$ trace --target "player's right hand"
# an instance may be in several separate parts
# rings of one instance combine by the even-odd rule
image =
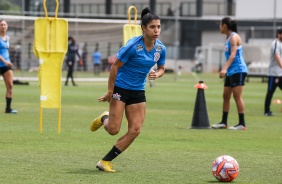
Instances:
[[[98,99],[99,102],[103,102],[107,101],[110,102],[112,98],[112,93],[111,92],[107,92],[105,95],[99,98]]]
[[[5,63],[7,67],[12,67],[14,65],[10,62],[7,62]]]

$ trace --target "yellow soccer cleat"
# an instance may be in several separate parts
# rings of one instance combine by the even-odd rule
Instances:
[[[106,112],[103,112],[100,116],[93,120],[90,126],[90,130],[92,131],[96,131],[97,130],[101,127],[103,123],[102,122],[102,117],[106,115],[109,116],[109,112],[108,111],[104,111]]]
[[[96,168],[97,168],[102,171],[109,172],[116,172],[116,171],[112,169],[112,165],[113,166],[110,162],[111,161],[107,161],[101,160],[96,164]]]

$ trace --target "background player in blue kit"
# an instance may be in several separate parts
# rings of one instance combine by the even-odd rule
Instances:
[[[245,130],[246,128],[244,117],[244,102],[242,98],[242,94],[245,78],[247,74],[248,70],[245,62],[243,56],[242,41],[240,37],[237,33],[237,22],[228,17],[222,19],[220,26],[220,32],[226,35],[227,40],[225,44],[225,50],[226,62],[221,71],[220,72],[220,78],[225,78],[224,86],[223,99],[223,110],[222,121],[218,124],[213,125],[212,128],[218,129],[221,128],[228,128],[227,124],[227,120],[228,114],[230,107],[230,100],[232,93],[236,103],[239,119],[239,123],[235,126],[229,127],[229,129],[236,130]]]
[[[0,47],[0,73],[3,77],[6,87],[6,106],[5,113],[13,113],[13,114],[17,113],[17,111],[12,109],[11,106],[12,99],[13,79],[13,74],[12,67],[13,65],[10,60],[9,53],[9,37],[6,35],[8,27],[7,23],[5,20],[1,19],[0,22]]]
[[[151,11],[148,7],[142,10],[141,17],[141,27],[143,32],[143,36],[138,36],[131,39],[117,52],[117,59],[111,68],[108,83],[108,92],[97,100],[100,101],[106,101],[110,102],[109,112],[105,111],[91,123],[90,130],[95,131],[103,125],[106,131],[111,135],[115,135],[119,132],[121,125],[124,112],[128,122],[128,130],[126,134],[119,138],[113,147],[105,157],[97,163],[96,167],[100,170],[111,172],[116,172],[112,168],[111,161],[124,151],[135,139],[139,134],[145,118],[146,108],[146,103],[145,88],[147,75],[150,80],[153,80],[163,75],[165,70],[164,66],[166,57],[166,47],[157,39],[161,30],[161,26],[160,19],[156,13]],[[155,71],[150,69],[157,63],[157,70]]]

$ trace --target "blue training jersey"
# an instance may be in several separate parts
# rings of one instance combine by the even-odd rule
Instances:
[[[162,42],[158,40],[156,40],[154,47],[151,51],[147,51],[143,40],[143,36],[134,37],[127,42],[125,46],[120,49],[117,54],[117,59],[125,64],[120,68],[119,68],[115,83],[115,86],[126,89],[131,90],[144,90],[146,83],[146,78],[152,67],[156,64],[159,66],[165,65],[166,55],[166,48]]]
[[[243,57],[243,52],[242,45],[241,45],[237,47],[236,55],[232,63],[227,70],[227,76],[230,76],[237,73],[247,73],[248,71],[246,64]],[[230,40],[233,35],[238,33],[232,32],[227,40],[225,44],[225,52],[226,60],[227,62],[231,54],[231,44]]]
[[[10,62],[9,51],[9,38],[10,37],[6,36],[6,41],[2,41],[4,40],[1,38],[0,39],[0,54],[6,61]],[[6,67],[6,63],[5,65],[4,63],[1,59],[0,62],[0,67]]]
[[[92,55],[94,65],[95,64],[101,64],[101,60],[102,54],[99,52],[94,52]]]

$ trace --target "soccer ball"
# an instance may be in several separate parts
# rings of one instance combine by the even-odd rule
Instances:
[[[239,165],[237,161],[232,157],[227,155],[223,155],[218,157],[213,161],[212,168],[212,173],[215,178],[220,181],[225,182],[229,182],[233,180],[238,176],[239,172]]]

